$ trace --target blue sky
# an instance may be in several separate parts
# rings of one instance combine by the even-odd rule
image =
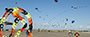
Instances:
[[[58,2],[56,2],[53,0],[0,0],[0,15],[1,13],[0,17],[2,17],[5,12],[5,10],[3,9],[7,8],[16,7],[20,7],[24,9],[31,14],[33,21],[33,22],[34,29],[38,29],[38,28],[42,29],[46,29],[61,30],[66,29],[67,30],[71,29],[80,30],[89,30],[90,28],[90,16],[89,18],[90,14],[90,2],[89,4],[90,0],[58,0]],[[9,21],[9,19],[12,23],[15,18],[11,16],[13,15],[8,15],[10,16],[6,19]],[[20,25],[21,27],[20,28],[22,28],[22,26],[23,26],[21,22],[19,22],[18,27],[18,29]],[[3,28],[11,28],[11,26],[6,26]],[[71,8],[71,6],[76,7],[77,7],[77,9]],[[72,24],[72,22],[71,24],[72,20],[75,20],[75,23]],[[38,8],[39,11],[35,10],[35,8]],[[25,18],[27,21],[28,22],[27,18],[25,16]],[[67,23],[67,24],[64,28],[65,23]],[[66,21],[66,17],[67,19],[70,21]],[[55,25],[54,27],[51,25]],[[59,25],[58,27],[55,26]],[[17,4],[14,3],[17,2]],[[38,17],[42,16],[41,17],[41,18]],[[52,18],[56,17],[55,18],[55,19]],[[42,19],[45,18],[45,20]],[[49,23],[49,24],[46,23],[50,22]],[[72,25],[72,27],[69,26]],[[22,13],[21,15],[23,16]]]

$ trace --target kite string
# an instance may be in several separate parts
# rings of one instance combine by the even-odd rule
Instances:
[[[36,10],[41,13],[43,13],[39,10]]]
[[[86,8],[90,7],[90,6],[85,6],[87,5],[83,6],[77,6],[77,8]],[[75,8],[75,7],[74,6],[74,8]]]
[[[51,19],[50,18],[49,23],[58,16],[66,12],[72,10],[71,9],[63,11]]]

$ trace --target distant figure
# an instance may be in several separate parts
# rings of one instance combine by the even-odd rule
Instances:
[[[79,37],[80,35],[77,31],[74,35],[75,37]]]
[[[68,37],[73,37],[73,34],[70,30],[68,34],[70,36]]]

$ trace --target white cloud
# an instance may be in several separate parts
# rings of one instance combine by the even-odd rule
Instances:
[[[49,23],[46,23],[47,26]]]
[[[50,23],[46,22],[48,23],[42,23],[42,25],[48,25]]]
[[[80,28],[83,28],[82,24],[81,26],[80,24]]]
[[[88,28],[90,28],[90,26],[85,27]]]

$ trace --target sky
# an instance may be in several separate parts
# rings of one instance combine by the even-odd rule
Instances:
[[[89,12],[90,8],[90,0],[58,0],[58,2],[56,2],[53,0],[0,0],[0,17],[2,17],[3,16],[5,12],[5,8],[19,7],[22,8],[28,12],[29,12],[33,20],[33,29],[43,29],[58,30],[72,30],[70,29],[79,30],[90,30],[90,16],[89,18],[90,14],[90,10]],[[7,21],[13,22],[15,18],[11,15],[13,14],[10,14],[7,19]],[[19,27],[19,29],[23,27],[23,25],[20,21],[17,27],[17,30]],[[5,26],[4,29],[11,29],[11,26]],[[28,24],[28,21],[26,17],[25,18],[25,19],[27,22]],[[20,13],[20,15],[24,17],[25,16]],[[72,23],[70,23],[74,20],[76,22]],[[66,17],[68,20],[69,21],[66,21]],[[75,10],[74,6],[75,7],[77,8]],[[37,8],[38,8],[38,10],[34,9]],[[65,24],[65,23],[67,23],[66,27]],[[14,3],[17,2],[17,4]],[[72,6],[73,8],[71,8]]]

